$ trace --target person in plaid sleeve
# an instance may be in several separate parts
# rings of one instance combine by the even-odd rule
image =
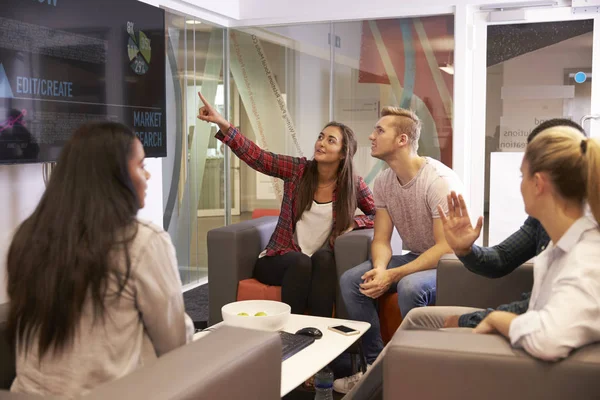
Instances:
[[[276,154],[264,150],[244,136],[212,107],[199,92],[200,98],[204,105],[199,110],[198,118],[203,121],[217,124],[220,130],[215,136],[229,147],[241,160],[257,171],[284,180],[284,192],[278,223],[266,247],[257,260],[254,271],[254,277],[264,284],[282,286],[282,301],[290,305],[292,313],[301,314],[308,312],[315,316],[331,317],[333,311],[337,278],[333,248],[336,237],[355,229],[374,227],[375,206],[371,191],[362,178],[353,173],[352,159],[357,149],[357,144],[353,131],[346,125],[335,122],[328,123],[318,135],[315,143],[313,159]],[[357,206],[365,215],[354,216]]]

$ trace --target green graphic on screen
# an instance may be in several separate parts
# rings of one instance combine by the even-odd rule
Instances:
[[[128,28],[129,35],[128,48],[128,54],[132,70],[138,75],[144,75],[150,69],[151,51],[151,46],[150,41],[143,31],[138,31],[136,35],[132,28]]]

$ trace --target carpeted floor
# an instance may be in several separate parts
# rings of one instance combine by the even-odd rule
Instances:
[[[186,312],[191,317],[197,329],[202,329],[207,327],[208,317],[209,312],[208,309],[208,283],[183,293]]]

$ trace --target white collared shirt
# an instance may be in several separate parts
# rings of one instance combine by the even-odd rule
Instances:
[[[566,357],[572,350],[600,340],[600,228],[591,218],[584,216],[577,220],[560,239],[555,246],[551,241],[547,248],[537,256],[534,262],[534,283],[528,311],[514,319],[510,325],[509,336],[512,346],[523,349],[533,356],[544,360],[553,361]]]

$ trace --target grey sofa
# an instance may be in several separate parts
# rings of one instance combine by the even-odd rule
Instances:
[[[565,360],[553,364],[536,360],[520,350],[513,349],[505,338],[497,335],[476,335],[469,333],[438,331],[399,331],[395,335],[384,358],[384,399],[407,398],[456,400],[473,398],[491,400],[522,399],[596,399],[600,397],[600,381],[597,376],[600,369],[600,344],[594,344],[578,350]],[[525,264],[503,278],[489,279],[471,273],[454,256],[445,256],[438,265],[437,284],[437,305],[458,305],[484,308],[497,306],[520,298],[520,294],[531,290],[533,282],[532,263]]]
[[[266,246],[277,224],[278,217],[263,217],[215,229],[209,231],[207,237],[208,259],[208,278],[210,283],[209,296],[209,325],[221,322],[221,306],[237,300],[238,281],[252,277],[254,266],[259,254]],[[336,242],[334,251],[336,259],[338,278],[347,270],[367,260],[370,255],[370,246],[373,235],[373,229],[363,229],[350,232],[340,237]],[[392,244],[394,254],[399,254],[402,250],[402,243],[398,233],[394,230]],[[339,293],[336,300],[336,315],[346,319],[347,314]]]
[[[154,363],[138,370],[120,379],[104,384],[81,398],[85,400],[124,399],[134,400],[151,399],[164,400],[269,399],[274,400],[280,398],[281,367],[281,341],[278,334],[241,329],[224,326],[214,333],[169,353],[160,358]],[[42,398],[37,396],[16,394],[0,390],[0,399],[28,400]]]
[[[533,263],[525,263],[504,277],[492,279],[478,275],[470,271],[453,255],[444,255],[438,264],[437,273],[436,306],[462,306],[484,308],[495,307],[499,305],[509,303],[520,299],[522,294],[531,291],[533,286]]]

